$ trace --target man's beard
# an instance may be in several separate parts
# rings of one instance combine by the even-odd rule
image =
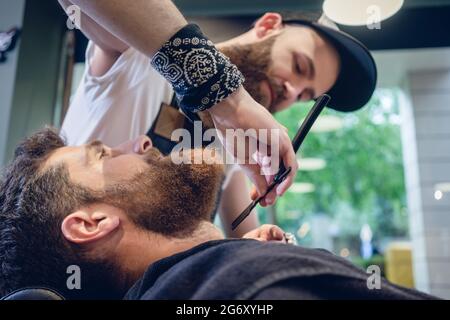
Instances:
[[[107,187],[103,196],[99,201],[115,206],[125,211],[130,219],[140,228],[167,236],[180,238],[188,236],[194,232],[201,221],[210,221],[217,202],[218,193],[223,179],[223,166],[207,164],[174,164],[169,157],[162,157],[159,151],[153,148],[144,157],[149,166],[148,170],[140,173],[131,179]],[[190,150],[184,152],[203,152],[198,149],[194,151]]]
[[[224,47],[220,49],[239,69],[245,77],[244,87],[257,102],[263,105],[270,111],[275,110],[275,106],[281,102],[284,98],[284,91],[282,87],[274,81],[270,79],[268,75],[271,65],[271,54],[273,45],[277,38],[277,36],[272,36],[265,40],[252,44],[239,45]],[[263,81],[267,81],[272,88],[274,97],[272,102],[269,102],[270,98],[262,94],[260,86]]]

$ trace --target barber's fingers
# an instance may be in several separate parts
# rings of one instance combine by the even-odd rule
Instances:
[[[264,194],[268,187],[268,184],[266,179],[265,176],[260,174],[261,172],[261,167],[257,164],[249,164],[243,166],[248,176],[253,183],[258,195],[260,195]]]
[[[257,151],[252,157],[257,163],[260,169],[259,178],[264,178],[266,182],[265,189],[261,190],[256,186],[256,194],[254,189],[252,190],[251,197],[253,201],[258,197],[264,194],[269,186],[273,181],[275,172],[272,164],[272,160],[270,156],[263,154]],[[276,200],[276,191],[274,190],[268,194],[260,201],[260,205],[264,207],[268,205],[274,205]]]
[[[250,192],[250,196],[252,201],[256,200],[258,198],[258,194],[257,189],[253,186]]]
[[[293,150],[292,145],[290,145],[290,147],[285,150],[281,155],[285,168],[291,168],[291,171],[284,181],[276,188],[276,192],[278,196],[282,196],[288,189],[292,184],[293,183],[298,170],[298,165],[297,158]]]
[[[277,226],[273,225],[265,224],[260,227],[245,234],[243,238],[253,239],[256,240],[264,242],[270,241],[271,242],[285,242],[284,233],[282,229]]]
[[[262,172],[265,176],[266,181],[268,185],[269,186],[274,180],[275,174],[276,173],[271,170],[273,170],[272,165],[272,160],[268,157],[263,157],[261,164],[260,162]],[[264,197],[261,202],[263,207],[268,206],[274,205],[277,197],[276,191],[275,189],[270,192]]]
[[[283,230],[279,227],[275,225],[263,225],[260,229],[260,238],[262,238],[266,240],[267,241],[280,241],[284,240],[284,234]]]
[[[259,194],[256,188],[254,186],[250,192],[250,197],[252,201],[256,200],[259,196]],[[267,202],[266,198],[265,198],[260,201],[260,205],[263,207],[265,207],[269,205],[274,205],[276,202],[276,198],[271,201],[273,202],[269,203]],[[274,192],[276,191],[272,191],[272,194],[276,193]]]

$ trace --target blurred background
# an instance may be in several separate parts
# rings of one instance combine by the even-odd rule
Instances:
[[[327,249],[365,268],[377,264],[388,279],[404,286],[413,287],[450,300],[450,35],[450,0],[407,0],[395,15],[381,22],[380,28],[339,24],[340,29],[356,37],[371,50],[377,63],[379,74],[378,88],[368,105],[357,113],[343,114],[328,110],[323,114],[299,153],[300,171],[291,190],[271,208],[259,209],[260,221],[277,224],[296,235],[299,245]],[[67,30],[67,18],[55,0],[0,0],[0,32],[16,27],[22,30],[17,45],[0,64],[0,167],[11,158],[15,146],[20,139],[47,124],[59,126],[84,69],[84,52],[87,42],[80,32]],[[252,22],[265,12],[301,12],[316,16],[321,16],[323,0],[265,0],[237,1],[178,0],[174,1],[190,21],[198,23],[209,37],[216,42],[233,37],[249,29]],[[275,117],[294,134],[312,104],[300,103]]]

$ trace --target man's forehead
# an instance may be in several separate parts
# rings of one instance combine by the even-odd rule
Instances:
[[[59,148],[52,152],[52,153],[45,163],[43,168],[44,170],[49,167],[64,164],[70,164],[75,162],[79,162],[83,160],[86,154],[86,146],[80,146],[76,147],[72,146],[65,146]]]
[[[328,38],[321,34],[321,33],[310,27],[298,24],[292,23],[294,24],[286,24],[285,27],[286,32],[285,33],[288,37],[292,37],[293,38],[300,34],[306,30],[312,34],[317,44],[318,42],[320,46],[324,46],[327,50],[327,54],[329,52],[336,52],[337,54],[336,48]],[[340,60],[339,54],[338,54],[336,59]]]

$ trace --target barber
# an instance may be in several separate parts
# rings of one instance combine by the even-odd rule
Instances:
[[[274,203],[276,196],[282,196],[292,183],[298,168],[296,157],[286,131],[265,108],[256,102],[242,86],[244,79],[239,70],[215,48],[212,42],[207,39],[197,27],[189,24],[170,0],[73,0],[72,3],[78,6],[94,20],[130,46],[134,47],[152,59],[152,66],[171,83],[177,96],[181,108],[187,113],[194,113],[207,110],[210,114],[216,128],[219,132],[219,136],[226,136],[225,129],[258,129],[279,130],[279,141],[257,141],[267,144],[269,151],[272,144],[277,143],[280,159],[286,167],[292,167],[291,172],[286,179],[265,198]],[[251,164],[249,157],[241,167],[254,184],[260,196],[267,189],[270,178],[261,174],[261,164]],[[188,61],[194,61],[200,53],[205,53],[216,62],[216,67],[211,70],[201,70],[200,74],[194,75],[191,69],[193,65],[182,65],[188,54]],[[236,156],[236,148],[231,149],[230,142],[225,139],[222,141],[226,149]],[[186,38],[198,40],[190,42],[182,42]],[[148,28],[148,23],[152,23],[152,28]],[[183,49],[175,52],[179,48]]]

